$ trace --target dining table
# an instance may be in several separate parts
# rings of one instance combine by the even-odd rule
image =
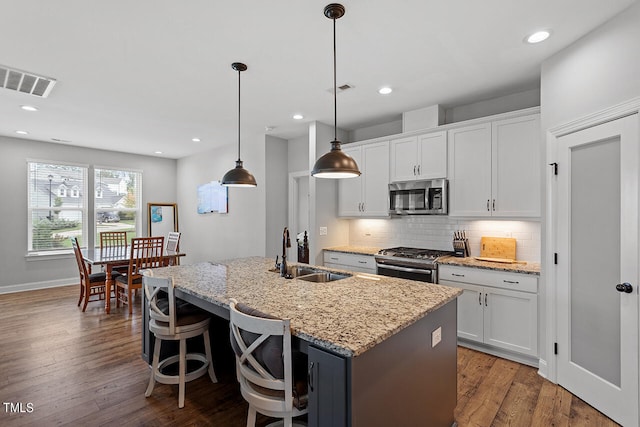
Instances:
[[[91,266],[100,266],[104,268],[106,274],[105,287],[105,312],[109,315],[111,306],[111,288],[115,285],[112,273],[115,268],[129,265],[131,254],[131,246],[123,246],[121,247],[111,247],[87,249],[83,251],[83,257],[85,262]],[[163,253],[163,265],[168,265],[175,260],[187,255],[180,250],[175,251],[165,250]]]

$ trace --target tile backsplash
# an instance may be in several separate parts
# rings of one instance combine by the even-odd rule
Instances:
[[[533,262],[540,262],[541,254],[541,226],[539,221],[482,220],[460,219],[445,216],[425,216],[411,216],[388,219],[359,219],[349,220],[349,244],[357,246],[367,246],[385,248],[396,246],[405,246],[444,250],[453,250],[452,246],[453,234],[454,230],[466,230],[470,243],[472,256],[480,256],[480,240],[482,236],[495,237],[511,237],[517,239],[516,256],[518,260]]]

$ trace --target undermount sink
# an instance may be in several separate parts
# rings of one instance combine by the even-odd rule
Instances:
[[[287,274],[285,277],[289,279],[296,278],[311,282],[321,283],[330,282],[350,277],[350,274],[337,273],[321,270],[315,268],[303,266],[291,266],[287,268]],[[275,268],[268,270],[274,272],[280,272],[280,270]]]
[[[327,272],[321,271],[323,272],[318,272],[298,277],[298,279],[313,282],[321,283],[330,282],[350,277],[350,275],[337,273]]]

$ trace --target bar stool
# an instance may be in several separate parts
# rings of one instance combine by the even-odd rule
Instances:
[[[208,372],[212,382],[216,383],[217,379],[213,367],[209,337],[209,330],[210,314],[203,310],[179,299],[175,298],[173,279],[152,277],[153,271],[147,270],[143,277],[143,284],[149,311],[149,329],[155,336],[154,352],[150,379],[145,394],[146,398],[150,396],[154,388],[156,381],[163,384],[179,384],[178,406],[183,409],[185,394],[185,383],[201,377]],[[179,341],[179,354],[159,361],[162,340]],[[200,335],[204,337],[205,353],[186,353],[186,339]],[[163,374],[162,369],[177,362],[179,363],[178,375]],[[196,360],[203,364],[192,372],[186,373],[188,360]]]

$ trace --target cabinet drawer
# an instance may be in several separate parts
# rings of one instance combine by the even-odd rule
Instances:
[[[328,251],[324,251],[324,264],[337,264],[347,267],[355,267],[363,269],[376,270],[375,258],[370,255],[362,255]]]
[[[439,274],[439,280],[455,282],[461,282],[507,289],[532,293],[537,293],[537,286],[538,280],[536,276],[531,275],[473,268],[445,265],[440,265],[438,270]]]

